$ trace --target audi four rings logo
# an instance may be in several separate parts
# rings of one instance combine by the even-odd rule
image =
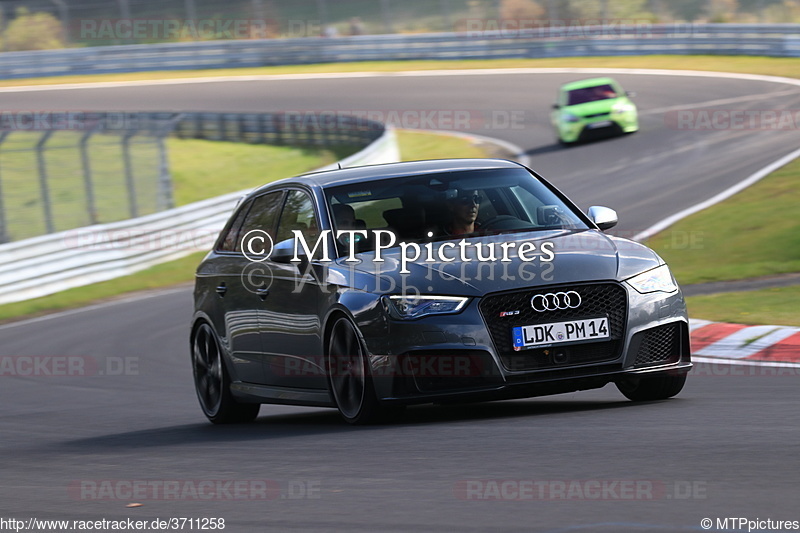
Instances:
[[[536,295],[531,298],[531,305],[534,310],[538,312],[572,309],[578,308],[582,302],[581,296],[575,291],[563,292],[542,294]]]

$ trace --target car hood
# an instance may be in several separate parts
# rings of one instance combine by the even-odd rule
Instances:
[[[562,111],[570,113],[579,116],[583,116],[599,114],[610,113],[612,109],[615,105],[624,101],[624,98],[614,98],[610,99],[601,100],[575,105],[562,107]]]
[[[361,263],[348,265],[343,257],[330,265],[328,282],[382,294],[412,293],[466,296],[479,296],[487,293],[536,286],[566,284],[600,280],[623,280],[664,263],[657,254],[645,246],[631,241],[606,235],[597,230],[563,231],[522,233],[466,239],[469,245],[464,256],[472,261],[428,262],[421,260],[406,263],[407,273],[403,273],[402,253],[399,247],[382,251],[383,262],[376,262],[374,252],[356,254]],[[537,256],[533,261],[524,261],[517,254],[520,244],[530,242],[536,245]],[[478,261],[476,245],[482,243],[485,258],[492,243],[495,247],[497,261]],[[509,250],[507,262],[502,262],[502,249],[499,245],[504,242],[515,243],[516,247]],[[461,240],[432,242],[434,254],[443,243],[457,243]],[[448,257],[461,255],[458,247],[444,251]],[[552,250],[552,254],[540,253],[543,243],[546,250]]]

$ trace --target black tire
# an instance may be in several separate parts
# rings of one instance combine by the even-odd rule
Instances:
[[[686,374],[674,376],[670,375],[644,378],[630,378],[616,383],[618,389],[628,399],[634,401],[654,401],[668,399],[680,393],[684,386],[686,381]]]
[[[355,425],[364,425],[392,419],[402,414],[404,406],[383,406],[377,399],[367,357],[367,351],[355,327],[348,318],[341,316],[334,320],[329,337],[326,361],[328,379],[331,395],[342,417],[349,423]]]
[[[230,380],[224,362],[217,337],[213,330],[206,322],[196,328],[192,337],[192,362],[195,387],[200,405],[205,415],[212,423],[219,424],[242,423],[253,421],[258,415],[260,404],[256,403],[242,403],[235,400],[230,392]]]

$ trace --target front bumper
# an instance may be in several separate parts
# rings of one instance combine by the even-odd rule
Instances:
[[[629,113],[611,114],[600,117],[596,117],[588,119],[582,118],[577,122],[569,123],[571,122],[560,121],[558,125],[559,138],[566,143],[570,143],[623,133],[631,133],[638,130],[638,119],[636,113]]]
[[[389,334],[376,338],[366,338],[370,354],[391,354],[370,356],[373,381],[378,398],[385,402],[420,403],[530,397],[597,388],[633,375],[682,374],[691,369],[688,321],[684,299],[680,292],[642,295],[622,284],[616,284],[625,291],[627,306],[622,330],[613,353],[592,358],[568,356],[564,359],[547,359],[543,350],[516,353],[519,358],[531,357],[531,364],[515,365],[494,339],[480,308],[480,300],[473,300],[460,314],[426,318],[411,322],[390,321]]]

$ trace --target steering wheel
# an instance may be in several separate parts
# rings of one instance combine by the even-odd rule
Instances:
[[[516,217],[509,215],[497,215],[485,221],[480,224],[480,230],[487,230],[510,229],[517,227],[521,220]],[[510,228],[504,223],[513,222],[511,221],[518,223]]]

